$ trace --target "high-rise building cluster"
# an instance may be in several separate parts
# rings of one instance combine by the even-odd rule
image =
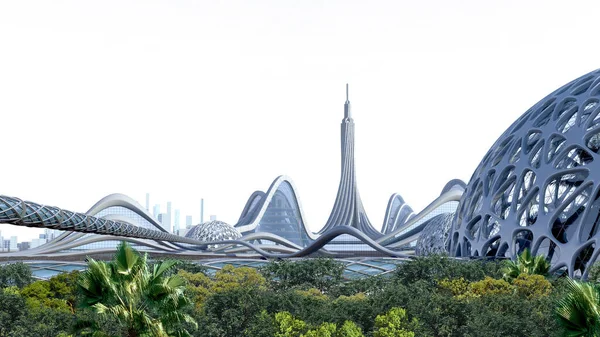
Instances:
[[[180,209],[173,209],[172,202],[166,202],[166,213],[161,213],[161,204],[155,204],[152,208],[151,214],[162,226],[166,230],[171,233],[182,236],[185,236],[193,225],[193,215],[185,215],[185,226],[182,226],[181,219],[181,213]],[[200,198],[200,211],[198,224],[204,223],[204,199]],[[145,206],[147,211],[150,213],[150,194],[146,192],[146,201]],[[210,219],[212,220],[216,220],[216,216],[211,214]]]
[[[7,252],[16,251],[18,250],[17,245],[17,236],[3,237],[1,231],[0,232],[0,252]]]
[[[39,234],[37,238],[32,239],[31,241],[27,241],[19,242],[18,236],[3,237],[1,230],[0,232],[0,252],[13,252],[26,250],[31,248],[35,248],[40,246],[52,240],[59,235],[61,231],[50,229],[45,229],[43,233]]]

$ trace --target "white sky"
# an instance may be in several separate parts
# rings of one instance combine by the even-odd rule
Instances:
[[[75,211],[84,211],[105,195],[115,192],[126,193],[144,205],[146,191],[151,193],[151,205],[171,200],[184,216],[192,213],[197,223],[200,197],[205,198],[205,218],[214,213],[219,219],[234,224],[252,191],[265,190],[278,175],[290,175],[297,185],[310,228],[317,231],[327,220],[339,183],[340,133],[346,82],[350,82],[350,95],[356,127],[356,163],[362,200],[373,223],[380,228],[389,195],[398,191],[416,211],[427,205],[451,178],[468,180],[482,157],[501,133],[528,108],[557,87],[600,66],[597,15],[600,4],[596,1],[283,1],[18,1],[0,1],[0,128],[2,135],[0,167],[0,193]],[[2,225],[3,236],[18,235],[21,242],[37,235],[39,230]]]

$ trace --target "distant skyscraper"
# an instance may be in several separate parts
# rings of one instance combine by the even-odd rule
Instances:
[[[172,222],[171,202],[167,202],[167,208],[166,219],[164,219],[164,222],[165,228],[167,231],[173,233]]]
[[[217,216],[215,215],[210,215],[210,221],[214,221],[217,220]]]
[[[45,229],[44,232],[48,241],[51,241],[62,233],[62,231],[51,229]]]
[[[150,194],[148,193],[146,193],[146,202],[145,207],[146,205],[146,209],[149,213],[150,209],[149,211],[150,199]]]
[[[10,239],[10,244],[9,249],[11,252],[15,252],[18,251],[17,242],[17,236],[11,236]]]
[[[21,252],[22,251],[26,250],[30,248],[30,242],[20,242],[22,243],[18,243],[18,248]]]
[[[190,229],[192,225],[192,216],[188,216],[190,215],[186,216],[186,229]]]
[[[203,215],[204,211],[204,200],[202,197],[201,201],[200,210],[200,223],[203,223],[204,221]]]
[[[172,233],[179,234],[180,226],[180,210],[176,209],[174,212],[173,231],[174,232]]]
[[[161,205],[157,204],[153,207],[153,214],[154,218],[158,220],[158,216],[160,215],[160,206]]]
[[[36,248],[46,243],[48,241],[44,238],[40,238],[36,239],[32,239],[30,246],[31,249]]]

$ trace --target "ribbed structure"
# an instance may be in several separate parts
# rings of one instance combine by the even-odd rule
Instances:
[[[154,240],[194,244],[200,244],[199,241],[182,237],[165,232],[136,226],[128,223],[90,216],[86,214],[73,212],[50,206],[46,206],[27,201],[23,201],[17,198],[0,195],[0,223],[29,227],[46,228],[78,232],[120,236]]]
[[[354,137],[355,131],[354,122],[351,116],[351,107],[348,98],[348,86],[346,86],[347,96],[344,108],[344,118],[341,124],[341,178],[335,203],[327,223],[319,233],[323,233],[332,228],[338,226],[351,226],[361,231],[372,238],[377,238],[383,235],[373,228],[364,209],[357,187],[354,157]]]
[[[185,237],[204,242],[213,242],[231,240],[236,240],[242,237],[242,236],[238,230],[232,226],[222,221],[214,220],[194,226],[185,236]],[[218,244],[211,244],[207,246],[212,249],[222,246]]]

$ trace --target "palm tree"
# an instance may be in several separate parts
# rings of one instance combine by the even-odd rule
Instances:
[[[590,283],[580,282],[570,279],[566,280],[566,295],[558,301],[555,311],[560,325],[564,328],[564,335],[572,337],[593,337],[600,336],[600,285]]]
[[[101,317],[116,319],[127,329],[127,336],[135,337],[140,336],[189,336],[188,332],[183,328],[181,323],[186,322],[197,327],[196,322],[181,310],[191,302],[184,295],[185,281],[181,276],[169,274],[178,262],[171,260],[149,267],[146,254],[141,255],[128,244],[123,242],[118,247],[113,261],[108,262],[89,260],[87,271],[83,273],[78,283],[83,295],[82,307],[90,308]]]
[[[517,257],[516,261],[507,261],[503,270],[503,278],[508,281],[510,281],[518,277],[520,274],[537,275],[547,276],[550,268],[550,264],[543,255],[532,256],[531,251],[527,248]]]

